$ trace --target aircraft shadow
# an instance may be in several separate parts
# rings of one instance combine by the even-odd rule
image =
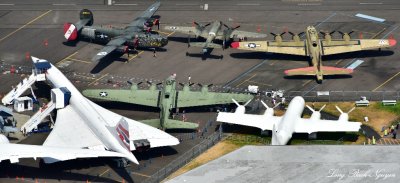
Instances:
[[[364,50],[366,51],[362,51],[349,53],[336,54],[336,55],[323,56],[322,60],[325,61],[333,60],[346,59],[362,58],[377,57],[381,57],[393,55],[395,53],[391,50],[380,50],[382,51],[376,50]]]
[[[108,109],[127,110],[137,111],[148,112],[160,112],[160,109],[156,107],[152,107],[140,105],[133,104],[121,102],[113,101],[106,101],[94,100],[96,103],[97,104]]]
[[[138,161],[147,160],[154,158],[165,156],[169,156],[174,155],[178,153],[174,148],[167,146],[163,146],[165,147],[158,147],[149,149],[145,151],[140,152],[138,151],[134,151],[133,153],[138,160]]]
[[[271,54],[263,52],[244,52],[240,53],[232,53],[229,55],[233,58],[240,59],[257,59],[274,60],[278,60],[297,61],[307,61],[311,60],[308,58],[310,57],[293,55],[281,54],[275,53]]]
[[[317,82],[316,80],[316,76],[303,76],[299,75],[301,76],[284,76],[285,79],[292,80],[315,80],[315,82]],[[324,75],[323,78],[324,80],[328,80],[343,79],[347,79],[352,78],[352,75]],[[325,82],[323,80],[321,84]]]
[[[39,167],[35,167],[17,164],[12,164],[7,161],[0,162],[0,177],[13,179],[17,177],[27,179],[52,179],[62,181],[60,180],[81,181],[94,180],[100,182],[120,182],[108,178],[77,173],[70,172],[73,169],[82,169],[95,166],[102,166],[105,164],[100,162],[101,157],[97,159],[89,159],[73,160],[51,164],[45,165],[44,166],[41,162]],[[21,160],[21,162],[25,162],[25,160]],[[34,160],[30,160],[34,163]]]

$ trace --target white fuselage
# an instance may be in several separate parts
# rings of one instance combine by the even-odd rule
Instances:
[[[296,121],[300,120],[302,114],[304,109],[305,103],[304,99],[301,97],[295,97],[290,103],[286,112],[282,117],[280,121],[275,124],[274,123],[274,128],[272,134],[272,141],[271,145],[286,145],[291,138],[295,130]]]
[[[106,126],[108,126],[107,122],[99,113],[89,102],[61,72],[55,66],[51,65],[52,67],[47,70],[46,76],[49,81],[57,88],[62,87],[66,87],[71,93],[70,104],[82,118],[85,122],[85,123],[95,136],[102,142],[106,149],[118,152],[126,155],[130,161],[135,162],[136,160],[131,152],[123,147],[118,141],[111,133]]]

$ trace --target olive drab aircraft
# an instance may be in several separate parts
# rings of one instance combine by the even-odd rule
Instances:
[[[80,19],[76,24],[68,23],[64,23],[64,36],[67,41],[76,41],[78,37],[83,37],[101,43],[106,44],[104,48],[99,51],[92,59],[92,61],[98,61],[112,52],[115,51],[123,53],[129,53],[132,49],[141,48],[155,48],[164,47],[168,42],[167,38],[158,34],[154,34],[150,29],[155,25],[159,26],[159,19],[151,18],[158,9],[160,5],[160,2],[156,2],[143,12],[128,25],[124,28],[117,28],[106,26],[92,26],[94,21],[92,12],[90,10],[86,9],[81,10],[80,15]]]
[[[193,22],[193,27],[175,26],[165,26],[164,29],[166,30],[178,32],[188,34],[188,46],[201,47],[203,48],[203,54],[207,52],[211,48],[221,48],[226,49],[227,41],[231,42],[235,38],[264,38],[268,35],[265,34],[235,30],[241,26],[231,27],[221,22],[222,21],[216,21],[201,26],[198,22]],[[196,38],[201,37],[207,40],[204,42],[194,42],[190,43],[190,35],[194,35]],[[222,45],[214,43],[213,42],[215,39],[222,40]],[[211,29],[206,29],[206,28],[211,25]],[[223,29],[224,26],[227,29]]]
[[[385,48],[396,45],[396,40],[392,39],[351,39],[350,34],[354,32],[345,33],[338,31],[342,36],[342,39],[332,39],[332,34],[337,31],[327,32],[319,32],[312,26],[308,26],[305,32],[297,34],[291,32],[287,32],[292,35],[292,40],[283,40],[282,37],[286,32],[279,34],[270,33],[274,36],[275,41],[262,41],[240,42],[233,42],[230,47],[245,50],[258,51],[274,53],[308,56],[311,58],[311,66],[309,67],[286,70],[285,73],[288,76],[296,76],[300,75],[309,76],[316,76],[318,83],[321,83],[324,75],[348,75],[352,73],[353,69],[324,66],[322,64],[322,56],[358,51]],[[303,34],[307,35],[304,41],[299,38]],[[324,39],[319,38],[319,34],[323,35]]]
[[[110,101],[114,101],[161,108],[160,109],[160,118],[156,119],[142,120],[141,122],[160,129],[196,129],[199,125],[196,123],[187,122],[171,119],[172,110],[178,108],[201,106],[232,103],[232,98],[236,98],[238,102],[244,102],[252,99],[253,95],[247,94],[221,93],[207,91],[213,84],[205,85],[198,84],[202,87],[200,91],[191,91],[190,88],[194,83],[178,83],[184,87],[181,91],[176,91],[176,81],[175,79],[176,75],[171,75],[162,83],[147,82],[151,85],[149,89],[138,89],[138,85],[142,83],[134,84],[133,82],[130,90],[110,89],[89,89],[82,92],[85,97]],[[159,90],[156,88],[161,85],[163,89]]]

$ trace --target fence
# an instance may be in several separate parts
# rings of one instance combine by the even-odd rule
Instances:
[[[367,100],[371,101],[394,100],[399,100],[400,98],[400,91],[289,91],[285,93],[288,100],[290,100],[296,96],[301,96],[308,102],[330,102],[351,101],[359,101],[362,96],[366,97]]]
[[[221,140],[223,132],[222,131],[222,126],[220,126],[218,131],[215,132],[200,143],[185,153],[181,156],[170,163],[166,166],[155,173],[149,178],[144,181],[146,183],[156,183],[160,182],[174,172],[185,165],[193,159],[208,149],[212,146],[217,142]]]

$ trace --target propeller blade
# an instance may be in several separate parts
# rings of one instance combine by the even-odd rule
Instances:
[[[353,33],[355,31],[351,31],[347,34],[349,35]]]
[[[322,106],[319,110],[320,113],[326,106],[326,104]]]
[[[184,84],[179,82],[179,85],[184,86]]]
[[[236,100],[232,98],[232,100],[239,108],[240,105]]]
[[[162,84],[162,82],[156,84],[157,86]]]
[[[301,32],[297,35],[299,36],[303,35],[305,32]]]
[[[237,26],[233,28],[231,29],[234,30],[241,27],[239,24],[238,26]]]
[[[251,99],[247,101],[243,106],[247,106],[251,101],[253,99]]]
[[[126,82],[131,85],[133,85],[133,83],[129,80]]]
[[[209,85],[206,86],[209,87],[213,86],[213,84],[209,84]]]
[[[307,108],[314,113],[316,111],[308,105],[306,105]]]
[[[200,24],[196,23],[198,22],[193,21],[193,24],[197,26],[200,26]]]
[[[282,103],[280,102],[276,104],[273,108],[273,109],[277,107]]]
[[[261,100],[262,105],[267,109],[271,108],[265,103],[265,102]]]
[[[225,24],[222,25],[224,26],[228,29],[230,29],[230,27]]]
[[[274,36],[275,37],[278,35],[276,34],[271,32],[270,34]]]
[[[319,33],[324,36],[326,35],[326,33],[321,31]]]
[[[144,82],[140,81],[142,82],[137,83],[137,85],[140,85]]]
[[[152,85],[152,82],[150,81],[145,81],[149,84]]]
[[[206,27],[210,25],[212,23],[209,23],[205,25],[202,27]]]
[[[289,31],[288,33],[293,36],[295,35],[295,34]]]
[[[340,31],[338,31],[343,37],[344,33]]]
[[[338,111],[342,114],[343,114],[343,112],[337,105],[335,106]]]
[[[196,83],[193,83],[189,84],[189,86],[191,86],[195,84]]]
[[[283,32],[279,35],[282,36],[287,33],[285,32]]]
[[[351,109],[347,112],[348,114],[352,112],[355,108],[354,106],[352,109]]]
[[[333,31],[332,31],[329,33],[330,35],[336,32],[335,30]]]
[[[204,86],[202,84],[198,83],[197,85],[201,87]]]

